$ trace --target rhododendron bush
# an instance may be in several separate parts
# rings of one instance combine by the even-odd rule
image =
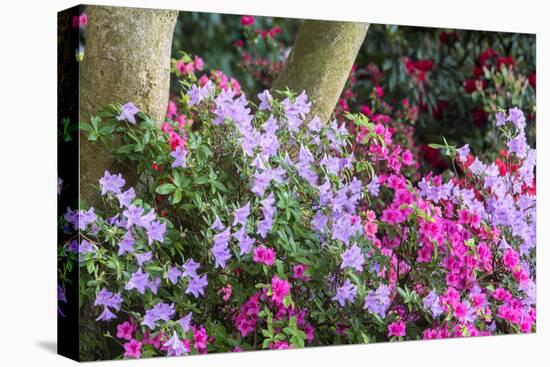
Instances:
[[[506,170],[473,156],[468,147],[440,146],[456,170],[449,181],[430,173],[413,184],[401,172],[414,163],[409,152],[392,143],[392,131],[362,114],[347,114],[358,134],[351,134],[344,123],[324,123],[310,113],[307,94],[260,92],[257,103],[229,88],[222,89],[209,80],[202,85],[192,84],[184,97],[194,124],[182,124],[169,119],[160,127],[132,103],[108,106],[81,127],[89,138],[108,150],[115,138],[125,143],[111,153],[138,168],[140,182],[132,188],[121,173],[106,171],[97,184],[104,204],[77,211],[68,208],[63,220],[68,232],[82,230],[63,248],[67,253],[78,252],[81,296],[108,337],[117,341],[120,356],[125,358],[263,349],[278,349],[337,344],[458,337],[534,332],[536,323],[535,292],[535,197],[531,190],[535,183],[535,152],[525,141],[525,115],[517,108],[499,111],[496,118],[503,144],[507,145]]]
[[[159,77],[145,65],[136,84],[126,74],[122,88],[115,73],[98,104],[87,61],[95,57],[84,53],[84,34],[78,33],[76,62],[83,63],[83,88],[76,111],[80,122],[62,118],[58,138],[77,153],[78,174],[72,177],[63,170],[59,179],[58,313],[60,320],[78,320],[78,358],[88,360],[137,358],[335,345],[531,333],[536,331],[536,175],[534,71],[530,69],[532,47],[521,37],[504,39],[502,47],[491,48],[491,37],[461,32],[406,31],[394,26],[374,26],[373,40],[356,53],[340,76],[341,86],[328,103],[315,88],[272,87],[292,61],[289,47],[299,21],[244,16],[213,24],[224,31],[223,43],[238,55],[239,72],[233,73],[226,59],[213,50],[210,58],[192,50],[197,40],[190,40],[188,49],[159,56],[165,74]],[[71,26],[93,36],[101,11],[96,16],[76,15]],[[176,27],[173,48],[187,44],[177,37],[209,17],[203,13]],[[136,10],[127,24],[131,28],[150,15]],[[99,69],[96,88],[104,88],[104,69]],[[90,54],[101,46],[85,40]],[[463,117],[477,110],[474,124]],[[325,112],[316,108],[322,103],[331,105]],[[88,163],[97,155],[98,165]],[[437,45],[429,42],[437,34]]]

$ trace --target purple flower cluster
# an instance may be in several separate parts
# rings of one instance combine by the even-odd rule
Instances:
[[[98,317],[95,321],[108,321],[112,319],[116,318],[116,316],[111,310],[119,311],[123,300],[120,292],[116,293],[112,293],[105,288],[102,288],[100,292],[96,296],[94,306],[103,306],[104,308],[102,313]]]
[[[141,324],[148,326],[152,330],[156,329],[156,324],[159,320],[166,321],[171,320],[175,313],[175,308],[173,303],[169,305],[169,304],[161,302],[156,304],[152,309],[146,310]]]
[[[377,314],[382,318],[385,318],[387,309],[391,302],[390,296],[391,290],[387,285],[382,284],[374,291],[372,290],[368,291],[365,300],[364,308],[368,310],[369,312]]]

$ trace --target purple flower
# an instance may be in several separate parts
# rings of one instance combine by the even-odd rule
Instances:
[[[175,309],[174,304],[158,303],[152,309],[146,310],[145,315],[141,323],[141,324],[146,325],[151,329],[154,330],[156,326],[156,322],[160,320],[167,321],[171,320],[171,319],[175,313]]]
[[[433,317],[437,317],[442,314],[444,310],[441,305],[439,299],[439,298],[435,290],[432,290],[423,300],[423,305],[424,307],[432,312]]]
[[[347,245],[354,234],[363,229],[360,225],[360,221],[356,222],[357,226],[352,226],[352,216],[348,214],[343,214],[345,215],[340,215],[338,219],[333,222],[332,229],[332,239],[341,241]]]
[[[119,246],[118,255],[120,256],[126,253],[130,253],[134,252],[134,249],[135,239],[131,231],[127,231],[119,242],[118,245]]]
[[[508,145],[509,152],[512,153],[516,154],[519,158],[525,158],[528,147],[526,139],[525,134],[522,130],[518,135],[509,141],[507,145]]]
[[[302,124],[305,117],[310,111],[311,106],[311,102],[309,102],[304,90],[300,95],[296,97],[294,101],[292,101],[287,97],[281,104],[284,109],[286,118],[287,118],[289,130],[294,132],[298,131],[301,124]]]
[[[212,253],[215,259],[215,266],[218,267],[225,268],[226,262],[230,259],[231,255],[228,248],[228,244],[231,236],[230,233],[230,229],[229,227],[222,232],[221,232],[214,236],[214,245],[212,249]]]
[[[57,179],[57,194],[60,195],[61,193],[62,185],[63,181],[59,176]]]
[[[91,224],[95,222],[97,218],[95,214],[95,210],[92,206],[88,211],[79,210],[78,215],[78,228],[81,229],[85,229],[87,225]]]
[[[276,118],[272,115],[271,114],[267,120],[266,120],[262,126],[264,131],[269,134],[276,134],[279,128]]]
[[[121,194],[121,189],[124,185],[126,181],[123,179],[121,174],[116,175],[112,174],[108,171],[105,171],[103,177],[99,179],[100,187],[101,185],[101,194],[104,195],[109,192],[116,194]]]
[[[332,189],[330,181],[327,178],[324,183],[321,185],[316,187],[319,189],[319,205],[321,206],[325,206],[329,204],[332,201],[333,195]]]
[[[333,157],[325,155],[321,161],[320,162],[321,165],[325,166],[328,172],[333,174],[337,176],[340,170],[340,159],[336,157]]]
[[[171,283],[175,285],[176,284],[177,284],[179,278],[182,274],[181,270],[176,266],[170,266],[170,267],[167,273],[167,276]]]
[[[133,225],[141,225],[142,221],[141,218],[143,214],[144,210],[143,208],[135,206],[134,204],[130,204],[127,208],[127,209],[123,211],[123,215],[127,218],[126,228],[130,228]]]
[[[498,112],[497,112],[495,116],[496,120],[496,126],[501,126],[505,124],[506,122],[506,115],[504,112],[500,111]]]
[[[151,222],[155,220],[157,217],[154,209],[151,209],[148,213],[142,216],[139,221],[138,225],[142,227],[147,230],[150,228],[151,224]]]
[[[267,234],[271,231],[273,222],[273,218],[275,211],[274,202],[275,204],[274,194],[270,192],[270,195],[262,201],[262,211],[264,218],[258,222],[258,226],[257,229],[258,233],[262,238],[266,238]]]
[[[256,168],[258,170],[265,170],[266,168],[263,158],[262,159],[261,155],[257,154],[253,161],[252,160],[251,166]]]
[[[378,287],[376,291],[370,290],[365,297],[365,301],[364,308],[368,310],[369,312],[377,314],[382,318],[384,318],[388,307],[391,301],[389,295],[390,297],[390,288],[386,285],[383,284]]]
[[[524,131],[526,121],[525,117],[523,113],[519,108],[515,107],[508,110],[508,118],[507,120],[513,123],[520,131]]]
[[[119,200],[119,204],[120,208],[127,207],[131,204],[135,197],[135,191],[133,187],[121,193],[116,195],[118,200]]]
[[[458,157],[461,162],[464,163],[466,162],[470,151],[469,146],[470,145],[466,144],[465,145],[458,149],[457,150]]]
[[[103,311],[95,321],[108,321],[116,317],[110,310],[109,307],[119,311],[121,306],[122,300],[121,294],[119,293],[114,294],[110,292],[106,288],[102,288],[100,292],[96,296],[94,306],[105,306]]]
[[[477,175],[481,175],[485,170],[486,168],[484,164],[476,157],[472,164],[469,167],[469,168],[472,172],[473,173]]]
[[[232,226],[236,226],[238,224],[245,225],[248,217],[250,213],[250,203],[249,201],[246,205],[240,208],[235,210],[233,213],[234,218]]]
[[[151,251],[140,254],[135,254],[136,259],[139,265],[140,266],[141,266],[145,263],[150,261],[152,258],[152,253]]]
[[[322,123],[319,117],[315,115],[308,125],[309,130],[313,132],[318,133],[320,132],[322,127]]]
[[[312,228],[317,231],[322,233],[325,231],[328,221],[328,217],[321,212],[322,211],[317,211],[313,217],[311,221]]]
[[[149,288],[153,294],[157,294],[158,288],[161,282],[161,280],[158,276],[147,282],[147,288]]]
[[[369,193],[375,197],[378,197],[379,193],[380,184],[379,183],[378,177],[375,175],[374,175],[371,180],[371,181],[367,186]]]
[[[170,356],[180,356],[183,354],[188,352],[188,350],[185,346],[183,342],[179,339],[176,332],[174,330],[173,334],[172,338],[171,338],[162,345],[167,348],[167,355]]]
[[[341,269],[344,269],[348,267],[353,268],[360,272],[363,270],[363,265],[365,261],[364,255],[359,247],[354,243],[352,246],[345,250],[341,257],[342,258]]]
[[[311,168],[311,164],[309,162],[305,161],[300,161],[296,163],[295,167],[297,168],[298,174],[301,177],[308,182],[311,186],[315,186],[317,183],[318,177],[314,170]]]
[[[215,88],[210,79],[203,87],[199,87],[195,84],[192,85],[187,95],[189,98],[188,106],[192,106],[198,104],[202,101],[212,96],[215,90]]]
[[[66,296],[65,291],[58,283],[57,285],[57,300],[61,302],[67,303],[67,299]]]
[[[255,172],[253,176],[253,185],[251,189],[251,193],[252,192],[258,196],[263,196],[265,192],[271,181],[271,178],[269,174],[265,172],[259,173],[260,172]]]
[[[220,220],[218,216],[216,216],[216,218],[214,222],[210,228],[215,230],[217,231],[221,231],[225,229],[225,228]]]
[[[147,285],[149,280],[149,274],[147,273],[143,273],[142,269],[140,268],[134,273],[133,273],[130,279],[126,284],[124,288],[127,290],[137,289],[139,293],[144,294]]]
[[[267,132],[261,135],[259,141],[259,145],[262,150],[262,154],[266,161],[270,157],[275,156],[280,148],[280,144],[278,139],[274,132]]]
[[[258,108],[261,110],[271,110],[272,108],[272,103],[273,99],[271,95],[267,89],[261,93],[257,95],[258,98],[260,102],[260,104]]]
[[[116,315],[111,312],[108,307],[104,307],[104,309],[102,313],[94,320],[97,321],[108,321],[113,319],[116,318]]]
[[[179,320],[178,321],[179,325],[182,327],[183,331],[183,332],[187,332],[190,328],[191,326],[192,316],[192,312],[189,312],[188,314]]]
[[[185,292],[187,294],[191,294],[196,298],[197,298],[202,295],[204,295],[204,289],[207,285],[208,283],[206,274],[205,274],[201,276],[196,276],[192,278],[191,279]]]
[[[195,277],[197,275],[196,272],[199,267],[200,267],[200,263],[199,263],[193,260],[195,259],[189,258],[182,266],[183,272],[181,276]]]
[[[175,150],[170,153],[170,156],[174,158],[174,160],[171,165],[172,168],[181,167],[186,167],[186,157],[188,153],[188,151],[180,146],[177,146]]]
[[[93,223],[97,218],[95,214],[95,210],[92,206],[87,212],[81,209],[77,211],[73,211],[68,207],[64,217],[64,218],[68,223],[72,224],[75,230],[81,230],[85,229],[88,225]]]
[[[95,253],[95,250],[91,243],[85,239],[82,239],[80,243],[78,251],[80,253],[78,254]]]
[[[149,246],[150,245],[152,244],[154,240],[156,240],[162,243],[164,240],[164,234],[166,230],[166,223],[165,223],[158,221],[152,221],[150,225],[148,227],[146,232],[147,232]]]
[[[357,287],[350,282],[348,278],[345,283],[341,287],[337,288],[336,293],[336,295],[331,299],[338,301],[342,308],[345,304],[347,300],[348,300],[353,303],[353,301],[356,295],[357,291]]]
[[[103,287],[97,295],[93,306],[97,306],[101,305],[111,307],[118,311],[121,307],[122,299],[120,292],[114,294]]]
[[[255,240],[247,235],[245,227],[243,226],[237,231],[233,233],[233,237],[236,238],[239,243],[240,251],[240,255],[245,255],[243,254],[251,253],[250,252],[255,241]]]
[[[118,117],[118,121],[125,121],[125,120],[132,124],[136,123],[135,115],[140,111],[132,102],[129,102],[122,106],[121,107],[122,111]]]

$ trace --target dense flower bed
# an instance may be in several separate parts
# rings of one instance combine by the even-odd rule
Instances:
[[[132,187],[120,173],[106,171],[98,186],[104,205],[74,211],[68,208],[63,220],[67,232],[80,231],[80,235],[65,243],[64,251],[72,256],[78,253],[81,275],[80,293],[84,303],[92,304],[93,317],[119,345],[119,356],[130,358],[242,350],[299,348],[305,346],[506,334],[536,330],[535,285],[535,150],[528,146],[525,136],[526,118],[517,107],[496,113],[497,126],[507,147],[500,163],[486,163],[471,154],[468,146],[431,145],[443,152],[454,170],[449,181],[432,173],[411,181],[404,172],[417,164],[411,151],[395,143],[392,128],[363,114],[345,114],[352,127],[336,120],[327,124],[308,114],[311,106],[305,93],[272,96],[267,90],[259,94],[255,105],[232,83],[222,86],[213,74],[191,85],[182,101],[185,114],[173,108],[168,120],[160,127],[131,103],[108,106],[81,128],[105,150],[117,136],[125,143],[111,153],[139,168],[140,180]],[[188,56],[183,64],[174,64],[182,73],[201,62]]]

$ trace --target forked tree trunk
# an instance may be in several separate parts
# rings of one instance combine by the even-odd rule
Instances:
[[[87,7],[88,23],[85,53],[80,72],[80,121],[86,121],[102,107],[108,104],[133,102],[139,109],[151,115],[156,121],[161,122],[165,114],[169,96],[170,62],[172,39],[178,11],[96,6]],[[88,141],[81,134],[80,176],[80,197],[89,205],[97,205],[99,197],[92,185],[96,185],[106,169],[126,173],[131,185],[136,173],[117,167],[110,155],[97,145]]]
[[[311,116],[317,115],[324,122],[328,121],[342,92],[354,62],[368,30],[369,23],[311,20],[305,20],[298,32],[286,67],[274,83],[272,90],[283,90],[287,87],[298,93],[305,90],[312,104]]]

